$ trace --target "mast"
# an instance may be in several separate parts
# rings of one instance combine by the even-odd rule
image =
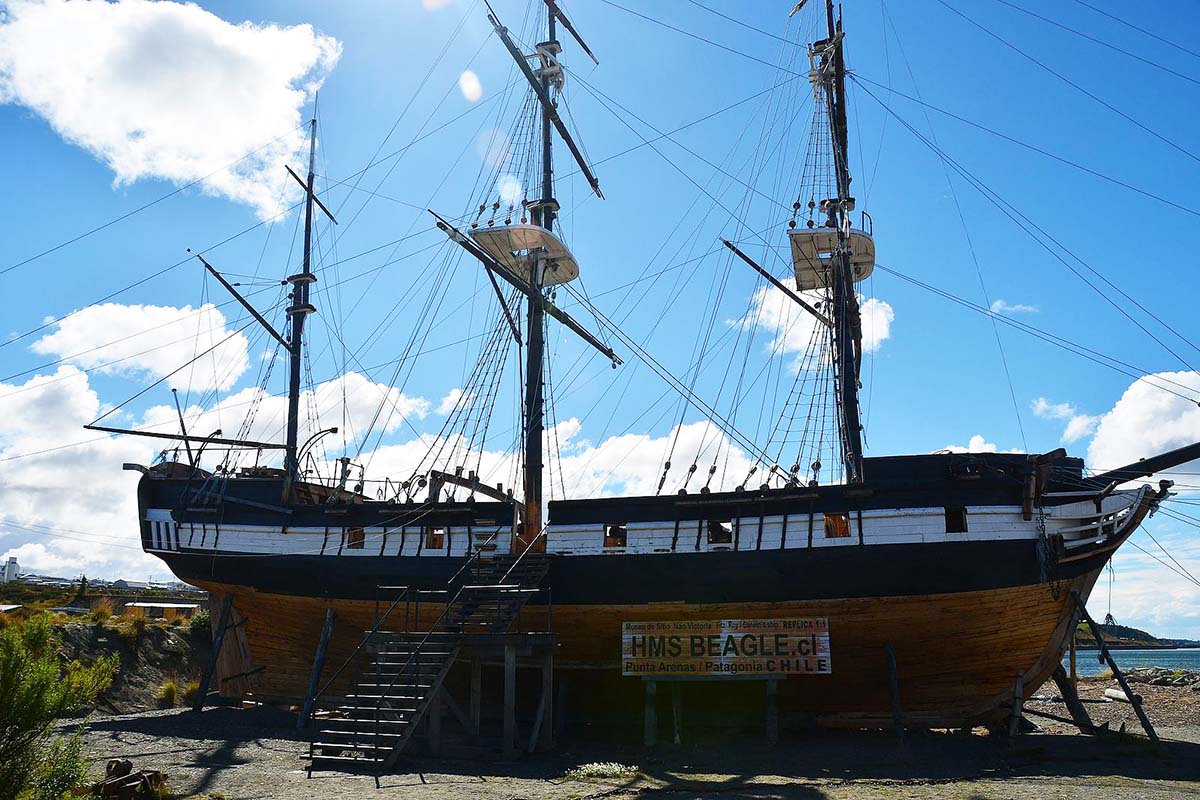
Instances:
[[[537,537],[542,528],[544,397],[544,337],[545,311],[541,296],[544,260],[534,257],[530,262],[529,284],[534,293],[527,301],[527,316],[524,420],[525,437],[524,492],[525,514],[522,531],[525,542],[532,543]],[[558,205],[553,196],[552,120],[550,108],[543,104],[541,111],[542,123],[542,175],[541,198],[533,209],[533,221],[548,231],[552,231]],[[553,9],[547,6],[548,40],[537,45],[537,52],[542,58],[542,67],[535,73],[545,95],[549,97],[552,71],[560,68],[555,57],[562,50],[556,39],[556,17]]]
[[[311,270],[311,250],[314,195],[316,129],[317,121],[314,117],[310,122],[310,149],[306,188],[305,222],[302,271],[285,279],[292,287],[292,304],[287,310],[291,323],[289,344],[290,362],[288,395],[287,435],[285,449],[285,467],[291,480],[297,480],[300,475],[297,445],[299,421],[299,406],[303,349],[303,332],[306,315],[316,311],[309,301],[310,285],[317,280]]]
[[[821,52],[820,73],[822,77],[836,172],[837,199],[826,202],[827,226],[837,229],[838,245],[833,257],[831,282],[832,294],[833,348],[839,430],[848,484],[863,481],[862,436],[858,399],[861,350],[861,322],[859,304],[855,293],[850,230],[854,199],[850,193],[851,179],[848,162],[848,131],[845,101],[845,68],[843,54],[843,32],[840,17],[835,21],[833,0],[826,0],[827,40],[812,45]]]

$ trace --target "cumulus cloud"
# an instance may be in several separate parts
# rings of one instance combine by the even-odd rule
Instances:
[[[1006,314],[1035,313],[1039,311],[1038,306],[1023,304],[1011,304],[1002,299],[997,299],[991,303],[990,310],[996,314]]]
[[[1200,441],[1200,407],[1192,400],[1164,390],[1163,386],[1185,395],[1200,396],[1200,373],[1192,371],[1158,373],[1142,377],[1129,386],[1111,409],[1100,417],[1088,453],[1089,467],[1100,470],[1117,468],[1138,460]]]
[[[354,441],[365,434],[374,420],[374,430],[390,434],[428,415],[431,405],[427,399],[407,395],[395,387],[374,382],[358,372],[349,372],[338,378],[318,384],[313,390],[301,392],[300,403],[301,413],[300,436],[302,442],[317,431],[333,426],[339,426],[339,438]],[[184,409],[184,417],[190,431],[205,435],[219,429],[229,434],[239,429],[251,408],[256,408],[249,427],[240,432],[244,437],[256,441],[281,442],[284,436],[287,417],[287,396],[270,394],[255,385],[228,395],[219,402],[205,409],[194,406]],[[159,430],[169,430],[178,426],[174,405],[164,404],[152,407],[145,412],[140,426]],[[275,452],[275,461],[281,457]]]
[[[168,376],[167,385],[174,388],[213,389],[225,390],[232,387],[249,366],[248,343],[246,337],[229,329],[224,314],[210,303],[197,308],[108,303],[85,308],[56,323],[53,331],[35,342],[31,349],[36,353],[55,356],[71,364],[103,373],[159,379]]]
[[[1061,441],[1067,445],[1092,435],[1096,430],[1099,423],[1100,417],[1081,413],[1070,402],[1054,403],[1043,397],[1039,397],[1032,402],[1031,408],[1035,416],[1049,420],[1065,420],[1067,424],[1061,437]]]
[[[967,445],[948,445],[937,452],[968,453],[994,453],[998,451],[998,447],[995,443],[986,441],[984,436],[977,434],[969,438]]]
[[[463,402],[464,393],[461,388],[453,388],[440,400],[436,413],[443,416],[447,415]],[[474,395],[468,395],[465,401],[469,401]]]
[[[737,323],[749,328],[761,328],[772,336],[769,348],[774,353],[805,353],[819,322],[790,298],[773,286],[768,285],[756,289],[751,299],[751,310]],[[860,299],[863,338],[862,346],[865,353],[876,353],[890,336],[892,322],[895,317],[893,308],[887,302],[874,298]],[[797,293],[818,310],[822,310],[825,299],[823,292],[804,291]],[[782,280],[792,291],[796,291],[796,281],[792,278]]]
[[[752,461],[717,428],[707,421],[686,424],[659,437],[646,434],[627,434],[610,437],[597,444],[579,437],[584,427],[577,418],[565,419],[544,434],[545,453],[561,452],[561,456],[549,455],[545,483],[547,496],[576,498],[622,495],[654,495],[668,451],[674,441],[673,470],[669,475],[664,491],[673,492],[680,488],[692,461],[700,467],[687,488],[697,492],[707,478],[707,467],[720,451],[720,467],[710,487],[715,491],[731,489],[745,480]],[[456,454],[452,462],[448,456],[434,468],[450,471],[461,465],[473,469],[478,458],[480,481],[493,485],[499,481],[510,487],[517,479],[517,458],[512,452],[468,450],[462,437],[447,439],[424,435],[399,444],[385,445],[364,456],[373,474],[404,478],[430,466],[425,456],[431,449]]]
[[[120,470],[122,462],[148,463],[156,453],[156,444],[143,438],[98,436],[81,428],[99,414],[103,405],[84,374],[75,366],[62,365],[52,374],[38,375],[21,384],[0,384],[0,493],[0,560],[15,555],[24,569],[70,577],[81,571],[91,575],[140,577],[151,574],[163,579],[169,574],[161,562],[140,552],[135,493],[138,474]]]
[[[284,164],[296,156],[305,143],[301,112],[341,55],[341,43],[307,25],[232,24],[192,3],[129,1],[119,3],[54,0],[8,0],[0,25],[0,101],[19,104],[41,115],[63,139],[87,150],[111,169],[119,186],[152,177],[180,184],[204,178],[203,190],[251,206],[265,220],[278,212]]]

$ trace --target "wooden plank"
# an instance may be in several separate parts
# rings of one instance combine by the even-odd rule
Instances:
[[[1012,709],[1009,720],[1008,733],[1009,737],[1015,737],[1019,732],[1022,708],[1024,699],[1024,670],[1018,670],[1015,681],[1013,690]]]
[[[517,751],[516,742],[516,717],[515,713],[516,695],[516,648],[512,645],[506,645],[504,649],[503,723],[503,734],[502,751],[507,758],[515,755]]]
[[[478,654],[473,654],[470,664],[469,714],[471,732],[476,736],[480,735],[481,713],[481,698],[482,664]]]
[[[656,703],[657,691],[656,693],[657,681],[648,679],[644,681],[644,720],[643,743],[645,748],[652,748],[656,745],[657,726]]]
[[[681,695],[682,689],[678,682],[671,682],[672,717],[673,743],[678,746],[682,744],[682,728]]]
[[[904,717],[899,690],[897,663],[893,645],[889,640],[885,645],[885,652],[889,689],[894,730],[901,745],[904,743],[905,728]]]
[[[217,628],[212,644],[209,661],[202,675],[199,688],[192,710],[198,712],[202,710],[217,664],[228,624],[233,602],[233,593],[227,593],[224,598]]]
[[[1065,704],[1076,726],[1085,734],[1094,734],[1097,730],[1079,697],[1076,684],[1067,674],[1060,664],[1055,671],[1053,677]]]
[[[440,690],[434,692],[428,712],[428,742],[430,754],[435,756],[440,755],[442,746],[442,694]]]
[[[779,737],[779,719],[777,701],[778,680],[766,680],[766,729],[765,733],[768,746],[778,745]]]
[[[320,680],[323,670],[330,640],[334,626],[335,610],[331,607],[326,610],[325,620],[317,646],[308,687],[303,705],[297,721],[297,730],[303,730],[307,725],[317,699],[316,695],[320,687]]]
[[[542,750],[550,750],[555,746],[554,736],[554,679],[553,674],[555,653],[553,647],[548,647],[543,655],[542,674],[542,695],[544,707]]]

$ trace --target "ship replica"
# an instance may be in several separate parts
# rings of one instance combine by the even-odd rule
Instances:
[[[819,662],[781,680],[780,707],[813,715],[819,724],[865,727],[893,724],[885,652],[893,652],[907,724],[934,727],[997,724],[1012,712],[1015,675],[1028,697],[1056,670],[1096,579],[1114,553],[1167,495],[1169,484],[1138,485],[1138,480],[1200,456],[1197,445],[1094,476],[1061,449],[1047,454],[957,453],[864,457],[860,408],[863,330],[856,284],[872,273],[876,249],[871,225],[853,223],[842,25],[830,0],[818,11],[825,36],[808,47],[815,112],[806,187],[783,232],[792,272],[783,280],[731,240],[722,256],[813,320],[815,362],[801,370],[814,395],[825,393],[837,434],[824,444],[837,466],[823,468],[814,444],[790,468],[764,456],[737,487],[688,486],[698,466],[692,463],[681,487],[664,490],[669,460],[656,495],[545,500],[547,327],[570,330],[618,366],[617,353],[553,302],[583,268],[559,232],[552,145],[560,140],[597,196],[598,182],[558,111],[564,73],[556,32],[561,25],[591,54],[554,0],[541,0],[550,35],[525,53],[493,13],[488,19],[529,85],[513,149],[528,163],[504,167],[541,187],[533,198],[491,197],[459,220],[436,213],[429,221],[447,234],[446,251],[484,272],[499,303],[477,374],[456,408],[496,402],[495,367],[515,348],[523,357],[519,492],[504,491],[434,447],[415,474],[368,496],[346,457],[327,481],[306,468],[321,430],[300,441],[305,318],[313,312],[313,227],[327,211],[314,190],[315,119],[306,181],[291,173],[305,188],[303,268],[285,280],[291,287],[283,332],[277,332],[225,278],[220,278],[286,352],[290,368],[285,442],[161,433],[186,445],[187,457],[142,467],[138,495],[142,545],[182,580],[211,592],[214,611],[229,607],[217,683],[224,694],[250,693],[262,701],[300,702],[310,691],[312,661],[329,609],[336,615],[329,664],[351,658],[401,591],[426,598],[414,614],[407,599],[403,624],[393,615],[382,627],[430,630],[447,619],[450,599],[473,581],[518,588],[524,630],[551,630],[557,635],[556,671],[569,671],[574,686],[617,681],[633,653],[622,629],[641,622],[716,624],[723,620],[818,620],[827,637]],[[282,452],[282,467],[201,468],[203,449]],[[675,386],[695,409],[713,409],[687,386]],[[491,619],[493,630],[515,624],[515,612]]]

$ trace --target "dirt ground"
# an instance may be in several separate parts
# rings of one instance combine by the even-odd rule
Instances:
[[[164,769],[177,797],[222,796],[228,800],[389,798],[584,799],[649,797],[814,800],[860,800],[866,798],[943,798],[967,800],[1038,798],[1135,800],[1200,796],[1200,693],[1183,688],[1139,686],[1163,743],[1158,749],[1142,736],[1131,707],[1121,703],[1089,704],[1092,719],[1118,730],[1125,721],[1128,733],[1103,739],[1081,736],[1069,726],[1037,719],[1040,731],[1009,739],[947,732],[911,733],[902,748],[893,733],[791,733],[773,749],[750,727],[682,746],[667,745],[647,754],[639,745],[640,725],[634,723],[623,741],[593,742],[570,741],[555,753],[506,762],[491,757],[402,759],[398,774],[383,777],[378,790],[371,776],[317,773],[310,780],[303,768],[308,742],[294,731],[295,715],[272,709],[211,708],[200,714],[177,710],[94,718],[87,724],[86,750],[100,762],[110,757],[130,758],[138,768]],[[595,762],[615,762],[637,769],[629,774],[585,780],[566,778],[571,769]],[[1112,681],[1092,681],[1080,685],[1083,697],[1099,698]],[[1026,707],[1066,716],[1060,703],[1031,701]],[[1052,694],[1050,684],[1039,693]]]

